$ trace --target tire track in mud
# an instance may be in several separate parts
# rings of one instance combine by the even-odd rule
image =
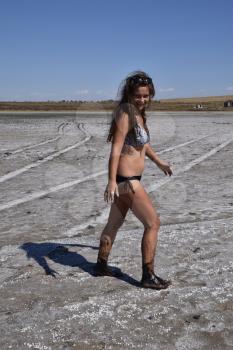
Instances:
[[[71,181],[55,186],[51,187],[47,190],[35,192],[4,204],[0,205],[0,211],[2,211],[13,207],[42,197],[47,195],[47,194],[56,192],[73,186],[87,181],[102,175],[106,174],[108,172],[105,170],[89,175],[84,178]],[[180,174],[189,170],[194,166],[200,163],[206,159],[210,157],[225,147],[233,141],[233,137],[230,138],[216,147],[213,148],[208,152],[188,163],[179,170],[171,177],[163,179],[154,185],[151,185],[147,190],[148,193],[152,192],[156,190],[168,182],[173,180],[175,178]],[[70,230],[75,230],[76,231],[84,228],[91,224],[91,225],[101,223],[105,221],[108,214],[109,208],[104,209],[102,214],[97,217],[97,219],[91,220],[75,227]],[[172,147],[173,149],[179,145]],[[196,141],[200,139],[199,137]]]
[[[209,134],[198,138],[196,139],[191,140],[184,143],[179,144],[175,146],[168,148],[159,152],[157,152],[155,153],[161,154],[171,151],[173,151],[174,150],[185,146],[196,142],[211,136],[215,135],[218,132],[214,132],[214,133]]]
[[[27,150],[38,147],[39,146],[43,145],[56,141],[61,138],[61,136],[57,136],[57,137],[43,141],[39,143],[34,144],[26,146],[23,147],[12,151],[13,150],[5,150],[3,154],[1,155],[0,159],[5,159],[11,156],[12,155],[23,152],[26,150]],[[64,127],[70,123],[64,122],[58,126],[57,134],[63,134],[64,130]]]
[[[173,223],[165,223],[160,226],[170,226],[190,224],[210,222],[219,222],[223,221],[223,223],[227,220],[232,220],[233,218],[232,214],[231,216],[227,216],[223,218],[224,217],[218,218],[208,218],[204,219],[192,220],[181,221]]]
[[[91,139],[92,135],[91,135],[85,130],[84,123],[79,123],[77,126],[79,130],[85,134],[85,139],[63,149],[59,151],[53,153],[40,160],[38,160],[23,167],[4,175],[0,177],[0,183],[2,183],[19,175],[27,171],[37,167],[47,162],[52,160],[57,157],[85,143]]]
[[[0,177],[0,183],[1,183],[15,177],[16,176],[21,174],[44,163],[46,161],[51,160],[54,158],[50,158],[51,154],[43,159],[32,163],[26,166],[11,172]],[[56,138],[51,139],[32,145],[21,148],[14,151],[9,151],[10,154],[1,156],[0,159],[4,159],[14,154],[16,154],[24,151],[30,149],[53,142],[58,140],[62,137],[61,136],[57,136]],[[191,140],[166,149],[156,153],[161,154],[162,154],[188,145],[213,135],[217,133],[213,133],[201,137],[196,139]],[[64,129],[69,123],[67,122],[68,123],[63,123],[58,126],[58,133],[63,133]],[[76,125],[78,129],[86,134],[84,123],[78,123],[80,124]],[[56,157],[65,152],[62,152],[63,150],[59,151],[63,153],[58,154],[58,152],[57,152],[51,155],[55,157]],[[74,148],[69,148],[70,146],[67,148],[65,148],[66,152]],[[145,160],[149,159],[147,156]],[[8,154],[8,151],[4,152]],[[78,146],[82,144],[78,144],[77,146]],[[89,135],[90,137],[91,139],[91,135]],[[89,139],[85,140],[88,141]],[[154,146],[153,144],[152,147]]]

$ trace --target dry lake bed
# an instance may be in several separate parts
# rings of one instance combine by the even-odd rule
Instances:
[[[141,288],[138,282],[141,277],[141,256],[140,245],[144,226],[129,212],[123,225],[119,231],[110,256],[110,264],[124,272],[122,279],[93,276],[93,267],[96,261],[100,234],[105,225],[110,207],[102,198],[107,182],[107,169],[110,146],[106,141],[111,115],[106,112],[86,113],[0,113],[0,241],[1,245],[0,262],[0,349],[115,349],[178,350],[233,350],[233,259],[233,113],[195,112],[166,113],[148,112],[148,125],[151,135],[151,144],[161,158],[170,162],[174,173],[171,177],[165,176],[155,164],[146,158],[142,181],[160,216],[161,222],[155,265],[155,270],[158,275],[172,280],[172,284],[167,290],[155,291]]]

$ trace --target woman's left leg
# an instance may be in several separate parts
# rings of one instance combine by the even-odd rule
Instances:
[[[145,190],[142,184],[137,183],[137,187],[135,189],[135,193],[129,193],[129,197],[131,197],[131,203],[132,201],[131,209],[135,216],[143,223],[144,227],[144,232],[141,244],[142,258],[142,268],[143,272],[142,277],[142,283],[144,287],[148,288],[163,289],[167,287],[170,283],[170,281],[166,281],[155,275],[154,270],[154,261],[157,243],[158,233],[160,226],[160,220],[158,215],[148,194]]]

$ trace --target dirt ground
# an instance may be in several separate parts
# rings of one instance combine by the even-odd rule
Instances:
[[[155,291],[141,288],[139,284],[141,276],[141,255],[140,246],[144,226],[129,212],[123,225],[119,231],[110,256],[110,264],[124,272],[123,278],[93,277],[93,269],[97,255],[100,235],[106,223],[110,207],[103,199],[103,193],[107,183],[107,168],[110,146],[106,141],[107,133],[111,117],[110,113],[0,113],[0,241],[1,245],[0,262],[1,271],[0,280],[0,349],[101,349],[192,350],[233,350],[233,264],[232,259],[233,237],[233,113],[213,112],[148,112],[148,125],[151,135],[151,145],[161,158],[170,162],[173,169],[173,176],[167,178],[151,160],[146,159],[142,182],[150,196],[161,219],[161,225],[154,269],[158,275],[172,280],[172,284],[167,290]]]

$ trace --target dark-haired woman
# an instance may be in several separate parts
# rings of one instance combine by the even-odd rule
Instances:
[[[160,159],[150,145],[150,136],[146,121],[146,116],[145,111],[154,95],[155,91],[152,79],[146,73],[141,71],[137,71],[129,75],[124,81],[120,93],[120,100],[117,106],[113,112],[113,116],[107,141],[112,143],[111,151],[109,159],[109,174],[108,183],[104,195],[105,201],[110,202],[111,206],[108,221],[101,235],[98,256],[95,271],[96,276],[115,276],[119,275],[108,266],[108,258],[117,233],[123,223],[129,208],[144,226],[144,231],[141,244],[142,260],[142,272],[141,285],[145,288],[151,288],[159,290],[167,288],[172,282],[163,279],[155,274],[154,269],[154,261],[156,249],[158,232],[160,227],[160,220],[158,215],[148,194],[140,181],[144,168],[145,155],[147,156],[167,175],[172,176],[172,171],[168,163]]]

